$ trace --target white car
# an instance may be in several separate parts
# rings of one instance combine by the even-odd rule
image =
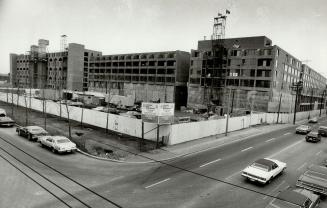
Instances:
[[[44,136],[39,138],[39,142],[41,143],[42,147],[46,147],[50,148],[52,152],[57,153],[69,152],[73,152],[76,151],[76,144],[72,142],[67,138],[63,136]]]
[[[265,158],[263,159],[259,159],[257,160],[249,166],[245,168],[242,172],[242,176],[243,176],[252,181],[256,181],[261,183],[264,184],[270,183],[272,180],[274,178],[285,170],[287,166],[286,163],[282,162],[279,161],[274,159]]]

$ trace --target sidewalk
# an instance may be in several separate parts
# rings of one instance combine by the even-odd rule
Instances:
[[[194,154],[211,149],[213,149],[223,145],[229,144],[249,138],[255,136],[267,133],[267,130],[272,131],[288,128],[294,126],[291,124],[273,124],[269,125],[262,125],[240,130],[228,133],[228,136],[223,135],[225,134],[211,136],[209,137],[196,140],[162,148],[148,152],[142,152],[137,155],[139,156],[132,156],[125,158],[125,162],[142,162],[161,161],[170,160],[175,158],[184,156]]]

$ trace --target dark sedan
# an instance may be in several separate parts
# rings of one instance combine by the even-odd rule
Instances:
[[[317,142],[321,141],[321,135],[317,132],[309,132],[311,133],[307,134],[305,138],[307,142]]]
[[[17,126],[16,133],[17,131],[18,135],[23,136],[29,139],[29,140],[38,141],[38,139],[40,136],[44,136],[49,135],[49,133],[41,127],[37,126],[29,126],[23,127],[19,126],[18,128]]]

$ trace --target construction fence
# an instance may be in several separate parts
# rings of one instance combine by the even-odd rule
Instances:
[[[63,118],[68,118],[68,113],[71,120],[82,121],[83,123],[102,128],[107,128],[112,131],[140,138],[142,138],[142,120],[114,114],[107,114],[107,113],[78,107],[68,106],[54,102],[50,100],[46,100],[44,105],[43,100],[22,96],[17,96],[17,94],[9,94],[0,92],[0,100],[6,102],[21,106],[30,108],[34,110],[42,112],[45,106],[45,111],[49,114],[62,117]],[[226,118],[222,119],[185,123],[165,125],[160,125],[159,130],[159,138],[167,145],[172,145],[194,140],[206,137],[226,133]],[[250,127],[251,126],[261,124],[276,124],[278,116],[278,123],[293,123],[293,114],[285,113],[278,114],[276,113],[253,113],[250,115],[229,118],[228,127],[228,132],[234,131]],[[144,123],[144,139],[148,140],[157,141],[157,124],[149,123]],[[296,113],[296,121],[307,119],[309,117],[319,116],[320,112],[318,109],[313,111],[301,112]],[[321,115],[326,117],[326,110],[323,108]]]

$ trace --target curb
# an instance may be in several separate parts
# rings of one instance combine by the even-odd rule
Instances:
[[[152,161],[138,162],[132,162],[117,160],[100,157],[92,155],[78,149],[77,150],[77,151],[86,156],[96,159],[106,161],[114,162],[118,163],[133,164],[143,164],[156,163],[171,160],[182,157],[188,156],[194,154],[200,153],[205,151],[213,149],[229,144],[233,144],[233,143],[247,139],[251,137],[261,135],[266,133],[266,131],[262,131],[264,132],[259,132],[259,133],[247,136],[240,139],[237,139],[227,143],[222,143],[214,147],[212,147],[183,154],[160,160],[157,160],[153,159]],[[280,127],[282,128],[276,129],[276,131],[279,130],[288,128],[294,126],[292,123],[291,125]],[[140,155],[134,154],[137,156],[142,157],[142,155]],[[146,158],[149,160],[152,160],[150,159]]]

